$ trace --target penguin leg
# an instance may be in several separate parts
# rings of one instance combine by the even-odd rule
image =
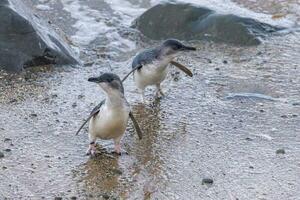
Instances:
[[[118,155],[122,155],[122,151],[120,143],[121,139],[121,137],[114,139],[114,152],[112,152]],[[126,153],[127,155],[127,152],[123,152]]]
[[[90,155],[94,156],[96,152],[96,138],[91,138],[90,136],[90,143],[88,149],[86,153],[86,155]]]
[[[157,84],[156,85],[156,96],[159,97],[159,95],[164,96],[164,92],[163,94],[160,83],[159,83]]]
[[[141,99],[143,103],[148,103],[145,97],[145,89],[139,89],[139,91],[141,95]]]

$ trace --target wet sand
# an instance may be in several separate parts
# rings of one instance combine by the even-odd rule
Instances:
[[[47,67],[40,69],[31,69],[16,75],[0,74],[0,111],[1,115],[0,128],[0,151],[5,155],[0,160],[0,199],[53,199],[58,196],[67,199],[152,199],[296,199],[300,196],[300,136],[300,79],[299,32],[271,38],[258,47],[238,47],[206,42],[193,42],[199,51],[179,56],[178,60],[193,70],[194,77],[190,78],[171,67],[169,75],[163,86],[166,97],[153,101],[154,88],[147,90],[146,97],[153,102],[145,106],[139,103],[140,99],[131,77],[125,83],[126,96],[144,133],[144,139],[140,141],[130,124],[121,145],[130,154],[119,157],[102,154],[92,159],[84,155],[89,142],[86,128],[79,136],[75,136],[76,131],[93,107],[105,97],[98,86],[87,82],[87,78],[111,69],[122,77],[129,71],[130,58],[141,49],[156,44],[132,34],[128,38],[137,38],[136,48],[119,56],[121,50],[109,49],[109,53],[97,42],[85,47],[79,46],[82,60],[87,64],[83,67]],[[272,97],[274,101],[257,98],[239,96],[232,98],[225,98],[232,94],[244,93],[262,94]],[[113,149],[112,141],[99,141],[99,149],[102,147],[109,151]],[[213,185],[202,184],[202,178],[213,178]],[[109,67],[105,56],[112,57]],[[284,149],[284,154],[276,153],[278,149]],[[67,26],[62,30],[68,29],[74,32],[73,28]]]

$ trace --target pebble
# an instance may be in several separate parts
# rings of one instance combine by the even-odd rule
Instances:
[[[295,102],[291,104],[294,106],[299,106],[300,104],[300,102]]]
[[[77,198],[76,196],[73,196],[69,199],[74,200],[78,199]]]
[[[5,138],[4,141],[5,142],[11,141],[11,139],[9,138]]]
[[[122,171],[118,169],[112,169],[112,173],[118,175],[122,175]]]
[[[80,94],[82,95],[78,95],[78,99],[80,99],[84,98],[84,95]]]
[[[227,60],[223,60],[223,63],[226,64],[229,62]]]
[[[30,117],[37,117],[37,114],[33,113],[32,114],[31,112]]]
[[[1,151],[0,153],[0,158],[3,158],[4,156],[4,155]]]
[[[276,149],[276,154],[285,154],[285,150],[283,149],[278,149],[277,151]]]
[[[84,66],[87,67],[91,66],[95,63],[92,61],[84,63]]]
[[[109,195],[105,194],[104,194],[101,196],[105,199],[109,199],[110,198]]]
[[[214,69],[217,71],[219,71],[221,69],[217,67],[217,68]]]
[[[54,200],[62,200],[62,197],[55,197]]]
[[[12,99],[8,102],[11,103],[16,103],[17,101],[17,99]]]
[[[3,151],[10,152],[11,152],[11,149],[8,148]]]
[[[202,181],[202,185],[205,184],[213,184],[213,179],[209,178],[203,178]]]

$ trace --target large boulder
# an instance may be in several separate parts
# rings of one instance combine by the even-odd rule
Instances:
[[[133,26],[140,30],[144,35],[151,39],[158,40],[169,38],[171,37],[186,40],[210,40],[218,42],[232,43],[239,45],[256,45],[260,43],[260,39],[272,33],[282,29],[282,28],[269,25],[250,18],[241,17],[231,14],[218,14],[217,12],[207,8],[197,6],[192,4],[172,3],[166,3],[162,4],[159,4],[151,8],[145,12],[138,18],[135,21]]]
[[[78,62],[71,49],[58,34],[57,34],[44,22],[32,13],[29,8],[24,5],[21,0],[1,0],[0,3],[0,69],[4,69],[12,71],[18,71],[26,67],[50,64],[76,64]]]

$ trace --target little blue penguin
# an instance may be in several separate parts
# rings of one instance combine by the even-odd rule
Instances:
[[[144,92],[145,88],[150,85],[155,85],[157,89],[156,91],[156,95],[163,94],[160,84],[165,80],[168,71],[167,68],[168,64],[170,63],[174,65],[186,73],[190,76],[193,74],[187,68],[180,64],[172,60],[181,52],[186,51],[194,51],[197,49],[194,47],[186,46],[179,41],[175,39],[169,39],[164,41],[161,45],[155,48],[145,50],[136,55],[132,63],[132,69],[133,73],[134,81],[141,94],[142,100],[145,103],[145,99]]]
[[[128,122],[129,116],[132,121],[136,131],[140,139],[142,138],[142,134],[141,130],[130,109],[130,105],[129,104],[124,96],[124,88],[121,79],[116,75],[112,73],[105,73],[97,77],[93,77],[88,79],[88,81],[96,83],[102,88],[106,95],[106,99],[104,100],[93,109],[90,115],[86,121],[82,125],[79,129],[76,134],[77,135],[84,125],[89,121],[89,138],[90,144],[86,154],[90,155],[94,155],[96,151],[96,139],[99,138],[105,140],[114,139],[115,151],[117,154],[121,154],[120,142],[125,132]]]

